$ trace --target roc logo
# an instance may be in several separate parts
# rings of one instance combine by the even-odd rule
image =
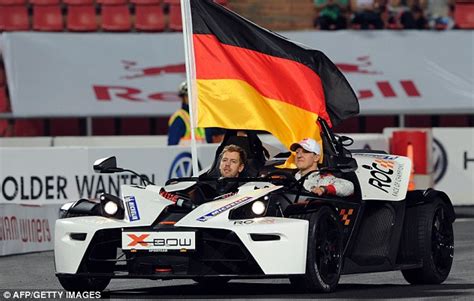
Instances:
[[[173,160],[169,173],[168,178],[169,179],[174,178],[191,177],[192,175],[192,161],[191,154],[188,152],[184,152],[180,154]],[[198,163],[199,169],[201,169],[201,166],[199,162]]]
[[[380,159],[375,159],[371,166],[365,165],[361,166],[364,168],[370,170],[371,178],[367,181],[370,185],[388,194],[387,188],[391,187],[392,180],[392,176],[394,172],[394,162],[392,161]]]

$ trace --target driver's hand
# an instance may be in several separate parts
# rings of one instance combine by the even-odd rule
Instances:
[[[317,195],[320,196],[324,194],[325,192],[325,188],[323,187],[316,187],[312,188],[311,192],[312,192]]]

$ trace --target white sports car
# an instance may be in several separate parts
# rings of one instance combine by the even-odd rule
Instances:
[[[296,182],[290,170],[282,170],[274,167],[286,159],[283,155],[266,161],[265,150],[257,136],[250,132],[247,137],[239,137],[229,131],[216,154],[227,144],[237,144],[245,148],[249,156],[245,177],[234,179],[218,179],[218,154],[209,171],[197,178],[172,179],[164,186],[156,186],[143,179],[143,186],[121,186],[121,197],[104,193],[98,202],[83,199],[63,206],[55,230],[55,257],[56,275],[65,290],[82,291],[103,291],[113,278],[192,279],[203,285],[223,283],[236,278],[289,278],[294,285],[310,291],[330,292],[336,288],[341,274],[400,270],[409,283],[441,283],[447,278],[453,261],[454,245],[453,233],[454,211],[449,198],[445,193],[431,189],[407,191],[411,164],[408,158],[384,153],[350,152],[344,148],[351,138],[335,136],[326,126],[322,133],[325,152],[325,169],[355,183],[355,194],[350,197],[319,197],[303,189],[304,177]],[[100,173],[122,172],[126,170],[116,166],[115,156],[95,162],[94,169]],[[232,192],[223,194],[222,186]]]

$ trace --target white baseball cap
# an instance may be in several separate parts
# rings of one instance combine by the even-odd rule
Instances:
[[[300,147],[309,152],[311,152],[319,155],[321,153],[321,149],[319,145],[314,139],[309,138],[305,138],[300,141],[296,143],[294,143],[290,146],[290,150],[292,151],[296,151],[296,149]]]

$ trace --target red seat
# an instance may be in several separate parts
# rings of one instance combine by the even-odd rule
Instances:
[[[97,31],[98,27],[97,18],[95,8],[95,6],[91,4],[85,5],[68,5],[67,22],[67,29],[70,31],[77,31],[81,32],[92,31]]]
[[[81,135],[80,126],[80,119],[78,118],[55,118],[50,120],[50,135],[53,136],[77,136]]]
[[[93,135],[117,135],[116,130],[115,119],[113,118],[94,118],[92,121],[92,125]]]
[[[3,25],[1,26],[3,30],[8,31],[13,31],[28,30],[30,29],[28,15],[28,9],[26,5],[10,5],[8,6],[1,6],[2,19]]]
[[[139,4],[143,5],[148,4],[148,5],[155,4],[161,4],[162,0],[130,0],[131,3],[135,4]]]
[[[41,119],[16,119],[14,123],[14,136],[43,136],[44,134],[44,121]]]
[[[6,85],[7,84],[6,79],[6,74],[3,63],[0,60],[0,87],[2,87]]]
[[[0,0],[0,6],[4,6],[17,5],[23,5],[27,3],[27,0]]]
[[[0,86],[0,113],[10,112],[11,111],[10,104],[5,86]]]
[[[87,5],[94,4],[94,0],[63,0],[64,3],[68,5]]]
[[[124,4],[122,5],[102,5],[102,29],[106,31],[130,31],[132,26],[131,21],[131,17],[128,5]]]
[[[135,29],[142,31],[163,31],[165,28],[165,23],[163,11],[161,4],[152,4],[148,5],[136,4],[135,9]]]
[[[173,31],[182,31],[182,25],[181,10],[180,3],[178,2],[170,2],[169,5],[169,29]]]
[[[97,3],[104,5],[114,5],[127,4],[128,2],[128,0],[97,0]]]
[[[64,27],[63,22],[63,18],[60,5],[56,4],[52,5],[34,5],[33,10],[33,29],[40,31],[63,31]]]
[[[150,120],[147,118],[142,118],[136,117],[138,118],[122,118],[121,121],[121,129],[120,134],[123,135],[150,135]]]
[[[454,16],[456,25],[460,28],[465,29],[474,29],[474,2],[458,2],[455,7]]]
[[[60,4],[60,0],[30,0],[30,3],[34,5],[47,5]]]

